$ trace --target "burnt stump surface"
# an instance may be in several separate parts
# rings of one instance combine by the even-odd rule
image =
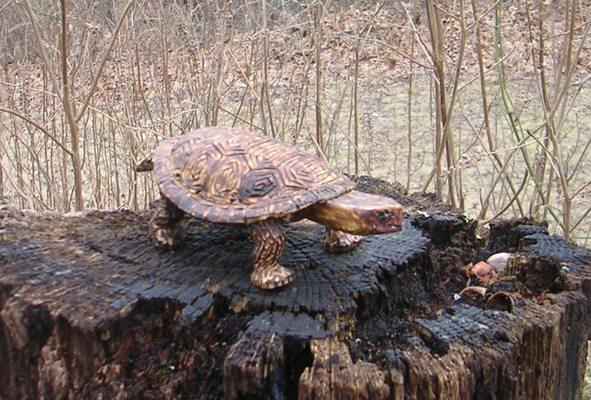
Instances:
[[[296,282],[281,290],[263,291],[249,284],[252,244],[246,229],[191,223],[186,246],[174,251],[159,250],[146,235],[151,212],[94,212],[67,216],[45,213],[23,213],[0,203],[0,399],[72,398],[194,399],[581,399],[591,307],[591,253],[548,233],[544,225],[524,220],[495,222],[481,239],[475,223],[426,195],[404,195],[393,184],[362,177],[357,180],[359,190],[393,197],[407,208],[406,227],[399,233],[364,238],[359,250],[337,256],[324,252],[322,227],[302,222],[287,227],[288,245],[281,262],[295,271]],[[463,267],[499,252],[515,253],[505,271],[486,285],[468,277]],[[487,293],[468,294],[463,288],[484,285]]]

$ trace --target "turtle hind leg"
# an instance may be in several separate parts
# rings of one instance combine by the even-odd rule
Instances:
[[[255,247],[253,253],[253,271],[250,277],[251,282],[256,286],[262,289],[272,289],[284,286],[293,281],[293,272],[278,263],[279,258],[285,248],[285,239],[281,223],[277,220],[270,219],[252,224],[252,236],[255,242]]]
[[[349,252],[353,250],[359,246],[361,241],[362,236],[350,234],[339,230],[327,228],[326,230],[325,243],[328,252],[333,253],[342,253]]]
[[[169,200],[163,196],[162,200],[162,204],[150,222],[149,233],[158,246],[170,249],[176,248],[183,243],[185,233],[185,228],[182,222],[185,215],[185,213]]]

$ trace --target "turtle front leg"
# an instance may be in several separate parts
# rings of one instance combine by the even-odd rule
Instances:
[[[284,286],[290,283],[294,279],[292,271],[284,267],[277,262],[285,247],[285,238],[282,225],[278,220],[272,219],[263,221],[252,224],[252,236],[255,242],[255,247],[253,253],[253,271],[250,277],[251,282],[256,286],[262,289],[272,289]]]
[[[150,222],[149,233],[155,242],[160,246],[171,249],[176,247],[181,244],[184,238],[185,229],[182,223],[185,213],[169,200],[163,197],[162,201],[162,205]]]
[[[359,246],[361,241],[362,236],[350,234],[336,229],[326,228],[325,239],[325,244],[328,252],[333,253],[343,253],[348,252],[353,250]]]

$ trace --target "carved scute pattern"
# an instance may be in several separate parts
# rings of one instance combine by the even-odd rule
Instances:
[[[154,175],[162,194],[184,211],[204,220],[221,223],[251,223],[273,217],[282,217],[320,201],[329,200],[353,189],[354,185],[349,179],[334,170],[325,162],[293,146],[270,137],[242,130],[210,127],[196,130],[188,134],[166,140],[154,151]]]

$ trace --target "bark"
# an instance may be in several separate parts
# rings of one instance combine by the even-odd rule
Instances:
[[[66,215],[21,213],[2,202],[0,212],[0,399],[110,398],[397,399],[581,399],[591,307],[591,271],[589,252],[547,233],[545,226],[524,220],[492,223],[488,239],[479,239],[474,223],[426,195],[402,195],[393,184],[361,177],[358,181],[358,190],[390,195],[404,205],[408,214],[403,232],[364,238],[360,248],[349,254],[335,255],[324,252],[321,226],[297,222],[286,229],[287,249],[280,261],[295,271],[295,282],[283,289],[265,292],[249,284],[253,244],[246,229],[190,223],[187,245],[172,252],[157,249],[145,235],[152,212],[90,212]],[[500,251],[518,252],[504,276],[489,286],[485,297],[460,299],[456,296],[469,282],[460,267]]]

